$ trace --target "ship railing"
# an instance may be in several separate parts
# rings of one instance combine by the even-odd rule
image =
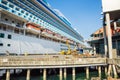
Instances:
[[[93,38],[89,38],[88,41],[97,40],[105,38],[103,37],[91,37]]]
[[[60,40],[62,39],[56,36],[53,36],[53,39],[61,41]]]
[[[61,41],[61,38],[56,36],[57,39]]]
[[[23,29],[23,27],[21,26],[17,27],[16,24],[3,21],[0,21],[0,24],[2,24],[15,28],[19,29]]]
[[[61,41],[66,42],[66,39],[61,39]]]
[[[0,23],[6,25],[14,27],[16,27],[16,25],[12,23],[12,24],[4,21],[0,21]]]
[[[46,32],[42,32],[42,35],[46,37],[53,37],[53,34],[50,34]]]
[[[46,32],[42,32],[42,36],[51,38],[57,40],[61,41],[61,38],[58,37],[53,35],[54,34],[50,34]]]

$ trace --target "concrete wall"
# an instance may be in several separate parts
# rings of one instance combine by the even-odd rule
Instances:
[[[103,13],[104,12],[108,12],[118,10],[120,10],[120,0],[102,0]]]

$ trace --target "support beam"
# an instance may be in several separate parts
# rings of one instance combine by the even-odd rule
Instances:
[[[114,30],[118,29],[117,28],[117,24],[118,23],[114,22]]]
[[[109,54],[109,58],[112,59],[113,58],[112,53],[112,38],[111,31],[110,18],[110,14],[108,13],[105,14],[106,18],[107,29],[108,31],[107,30],[108,36],[108,46]]]
[[[64,69],[64,80],[66,80],[67,76],[67,71],[65,67]]]
[[[26,35],[26,23],[24,23],[23,26],[24,30],[23,34]]]
[[[89,67],[86,67],[86,78],[89,79]]]
[[[42,37],[41,36],[40,32],[39,34],[39,37],[38,38]]]
[[[62,68],[60,68],[59,74],[60,76],[59,77],[60,79],[58,80],[62,80]]]
[[[10,80],[10,70],[8,68],[6,71],[6,80]]]
[[[73,78],[72,80],[75,80],[75,67],[73,67],[72,70],[72,77],[73,75],[72,79]]]
[[[98,66],[98,74],[101,79],[101,66]]]
[[[119,53],[118,48],[118,40],[116,40],[116,50],[117,54],[116,55],[120,54]],[[117,58],[117,57],[116,56],[116,58]]]
[[[96,49],[95,44],[93,45],[94,55],[96,55]]]
[[[113,68],[114,78],[117,78],[117,74],[115,66],[116,65],[112,65]]]
[[[1,17],[2,13],[0,11],[0,20],[1,22]]]
[[[26,80],[30,80],[30,69],[28,69],[27,72]]]
[[[23,34],[26,35],[26,30],[25,28]]]
[[[47,71],[45,67],[43,70],[43,80],[48,80],[46,79],[46,75]]]
[[[103,35],[104,33],[104,45],[105,57],[107,57],[107,51],[108,53],[107,46],[107,39],[106,32],[106,28],[107,27],[103,26],[104,31]]]

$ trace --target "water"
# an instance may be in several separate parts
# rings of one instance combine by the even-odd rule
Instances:
[[[90,74],[90,79],[86,79],[86,76],[85,72],[76,73],[76,79],[74,80],[90,80],[92,76],[93,77],[98,77],[98,72],[96,71],[91,71]],[[18,75],[11,75],[11,80],[26,80],[26,76],[24,75],[20,75],[22,74]],[[47,75],[47,80],[59,80],[59,74],[54,74],[52,75]],[[43,80],[43,78],[42,74],[38,75],[38,74],[30,77],[31,79],[32,80]],[[68,74],[67,72],[67,79],[62,79],[65,80],[72,80],[72,74]],[[102,71],[102,76],[101,74],[102,78],[101,80],[105,79],[105,75]],[[3,79],[0,79],[1,80],[5,80],[5,76]]]

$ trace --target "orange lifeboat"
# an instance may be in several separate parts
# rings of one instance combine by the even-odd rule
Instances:
[[[40,27],[39,29],[38,27],[31,24],[28,24],[26,25],[28,29],[34,29],[40,31]]]

